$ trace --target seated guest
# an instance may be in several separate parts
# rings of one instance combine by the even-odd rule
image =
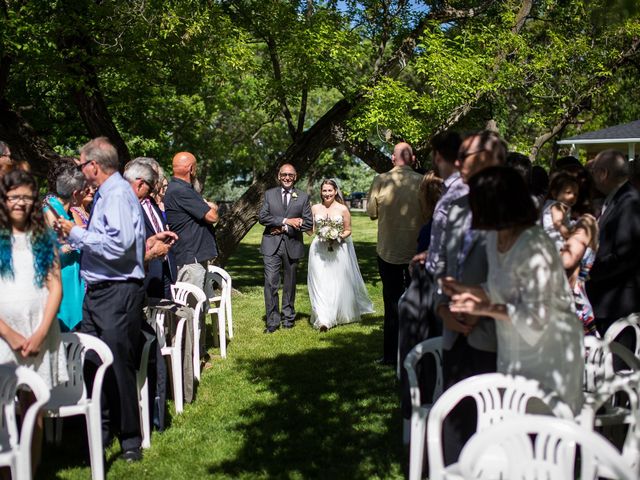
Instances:
[[[460,283],[451,278],[443,278],[443,288],[451,297],[450,311],[458,315],[487,316],[495,319],[497,336],[498,372],[523,376],[537,380],[547,389],[558,393],[577,415],[582,405],[583,342],[582,328],[576,317],[572,293],[561,262],[553,243],[540,227],[536,225],[537,212],[523,179],[515,170],[507,167],[490,167],[474,175],[469,182],[469,201],[472,212],[472,228],[486,230],[488,273],[486,284],[473,286]]]
[[[60,258],[62,289],[62,301],[57,315],[62,331],[70,331],[75,329],[82,319],[82,305],[85,287],[80,274],[80,252],[72,247],[67,243],[61,243],[59,252]],[[57,181],[57,197],[52,195],[48,196],[44,207],[45,217],[51,227],[57,227],[58,218],[72,220],[70,209],[75,202],[79,201],[85,185],[84,175],[73,166],[59,173]]]

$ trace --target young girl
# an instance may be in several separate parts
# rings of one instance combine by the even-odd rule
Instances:
[[[566,239],[568,239],[572,231],[571,208],[577,201],[579,190],[579,184],[576,177],[566,172],[559,172],[551,178],[548,195],[542,211],[542,227],[547,234],[554,242],[558,250],[561,250]]]

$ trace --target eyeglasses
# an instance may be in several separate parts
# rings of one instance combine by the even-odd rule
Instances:
[[[36,199],[32,196],[28,195],[7,195],[6,199],[8,204],[9,203],[13,203],[14,204],[19,202],[20,201],[24,202],[26,205],[30,205],[34,203]]]
[[[78,171],[82,171],[84,167],[88,164],[93,162],[93,160],[90,160],[83,163],[78,164],[76,167],[76,168]]]
[[[297,175],[294,173],[281,173],[280,176],[280,178],[293,178]]]
[[[136,180],[138,180],[143,181],[141,182],[145,184],[152,190],[154,189],[153,185],[144,179],[140,177],[137,177]]]

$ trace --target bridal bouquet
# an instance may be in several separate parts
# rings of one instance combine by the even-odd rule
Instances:
[[[342,239],[340,236],[344,229],[343,223],[329,218],[324,218],[316,221],[317,230],[316,231],[319,241],[328,243],[328,250],[333,252],[333,243],[337,242],[339,243]]]

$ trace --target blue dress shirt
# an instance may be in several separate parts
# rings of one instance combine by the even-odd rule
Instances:
[[[74,248],[80,248],[82,252],[81,265],[81,275],[89,285],[107,281],[120,281],[144,278],[145,230],[142,208],[129,183],[116,171],[101,185],[96,193],[89,223],[86,229],[74,225],[69,235],[70,242]]]

